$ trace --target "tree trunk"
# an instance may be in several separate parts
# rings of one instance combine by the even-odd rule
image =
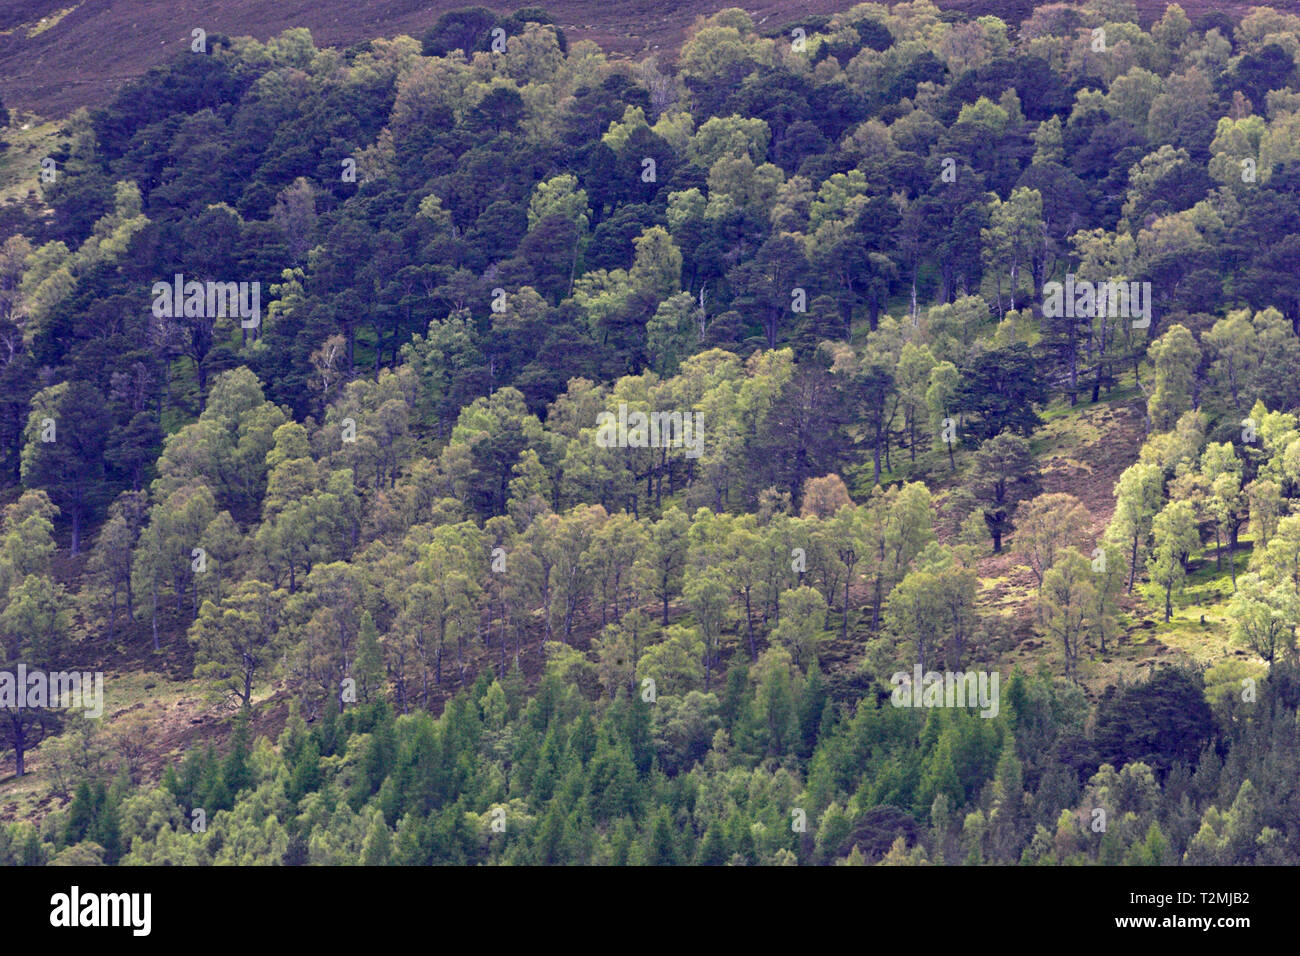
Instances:
[[[746,617],[749,647],[751,655],[751,660],[756,661],[757,657],[751,603],[750,588],[746,587],[744,590],[746,611]]]
[[[850,595],[850,584],[852,576],[852,569],[850,567],[846,576],[846,580],[844,590],[843,618],[842,633],[842,639],[847,642],[848,630],[848,622]]]
[[[1130,594],[1133,590],[1136,571],[1136,561],[1138,549],[1138,535],[1134,534],[1133,543],[1131,552],[1130,571],[1127,589]]]

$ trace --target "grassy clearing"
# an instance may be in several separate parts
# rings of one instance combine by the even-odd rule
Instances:
[[[1227,604],[1233,593],[1232,575],[1226,550],[1222,557],[1222,567],[1216,569],[1212,544],[1192,560],[1196,562],[1195,569],[1187,576],[1183,589],[1172,596],[1172,614],[1169,622],[1163,621],[1164,591],[1159,585],[1144,584],[1140,587],[1155,623],[1154,630],[1162,642],[1200,663],[1211,663],[1233,657],[1249,659],[1250,653],[1231,643]],[[1251,551],[1248,546],[1238,548],[1234,563],[1238,577],[1247,571]],[[1243,538],[1242,545],[1250,545],[1248,539]]]
[[[58,804],[52,794],[54,777],[51,766],[52,743],[67,735],[79,732],[78,722],[88,721],[94,739],[102,743],[111,743],[115,738],[132,731],[145,734],[151,742],[161,739],[160,730],[177,711],[186,710],[185,704],[202,692],[196,682],[172,682],[156,674],[138,671],[122,673],[104,673],[103,716],[97,720],[85,717],[79,709],[69,712],[64,721],[61,734],[44,742],[25,754],[26,774],[20,778],[16,776],[12,755],[7,758],[0,773],[0,819],[34,819]]]
[[[65,740],[76,740],[75,735],[89,729],[94,746],[106,748],[110,764],[126,749],[134,748],[141,763],[139,771],[143,780],[156,781],[165,765],[178,763],[188,750],[225,738],[226,721],[234,712],[227,702],[212,694],[205,682],[194,680],[174,680],[151,670],[105,671],[103,718],[90,721],[77,710],[67,714],[61,733],[26,753],[26,775],[17,778],[12,755],[0,764],[0,821],[37,820],[65,802],[56,792],[52,755]],[[266,702],[278,689],[270,684],[255,689],[254,704]]]
[[[41,192],[40,175],[41,161],[58,147],[62,129],[57,121],[45,121],[31,114],[13,112],[9,127],[3,131],[3,139],[9,146],[0,153],[0,203],[11,199],[20,200],[26,197],[30,191]]]

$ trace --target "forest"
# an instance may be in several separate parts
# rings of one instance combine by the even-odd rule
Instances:
[[[1221,865],[1300,864],[1300,15],[1269,7],[1191,17],[1175,3],[1144,24],[1132,0],[1041,4],[1019,23],[909,1],[757,23],[740,8],[698,18],[678,51],[632,60],[570,38],[546,9],[450,11],[425,32],[335,49],[294,28],[266,41],[202,31],[106,104],[57,120],[0,110],[0,670],[102,672],[104,718],[0,698],[0,865]],[[911,674],[992,675],[998,706],[934,702]]]

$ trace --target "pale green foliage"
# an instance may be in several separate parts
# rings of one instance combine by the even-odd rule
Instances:
[[[1181,587],[1186,574],[1186,563],[1190,555],[1200,544],[1200,536],[1197,527],[1195,511],[1191,503],[1186,501],[1171,501],[1155,516],[1152,526],[1154,545],[1147,566],[1151,581],[1165,589],[1165,621],[1169,620],[1172,612],[1171,601],[1172,593]]]
[[[586,191],[578,186],[577,177],[570,173],[564,173],[539,183],[535,188],[528,207],[528,225],[531,230],[543,219],[555,215],[575,223],[582,233],[588,228],[590,210]]]
[[[1295,654],[1295,628],[1300,622],[1300,601],[1294,581],[1284,576],[1267,579],[1251,572],[1242,576],[1238,583],[1238,589],[1229,602],[1227,612],[1233,641],[1251,650],[1271,666],[1280,658]]]

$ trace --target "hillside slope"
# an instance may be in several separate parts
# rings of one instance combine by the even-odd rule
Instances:
[[[379,36],[421,35],[445,12],[471,5],[465,0],[359,0],[344,7],[305,0],[89,0],[0,0],[0,84],[6,105],[47,117],[65,115],[78,107],[100,105],[126,81],[138,77],[189,46],[191,29],[266,40],[290,27],[308,27],[319,47],[343,47]],[[795,18],[835,13],[846,6],[841,0],[765,0],[738,4],[729,0],[555,0],[544,5],[571,39],[591,39],[611,53],[637,57],[658,53],[671,56],[696,18],[739,5],[764,29]],[[938,0],[938,6],[974,16],[993,14],[1017,23],[1036,5],[1030,0]],[[1264,0],[1186,0],[1182,5],[1192,19],[1212,10],[1238,16]],[[1145,23],[1165,9],[1163,0],[1138,0]],[[538,4],[486,2],[478,4],[503,13]]]

